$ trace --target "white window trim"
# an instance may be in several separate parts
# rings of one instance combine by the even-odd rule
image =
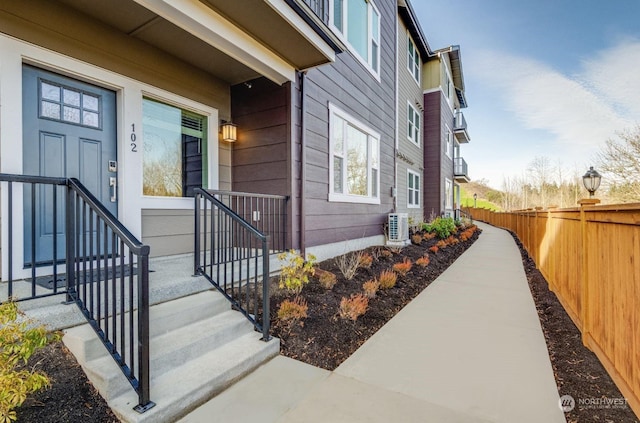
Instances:
[[[452,210],[453,206],[453,181],[447,178],[445,178],[445,201],[444,205],[446,210]],[[451,187],[450,188],[448,195],[447,194],[447,186]]]
[[[421,192],[422,182],[420,174],[407,168],[407,208],[412,208],[417,209],[421,207]],[[410,190],[417,191],[418,195],[418,204],[410,204],[409,202],[410,194],[409,196]],[[415,184],[415,178],[417,178],[419,182],[419,188],[416,190],[414,187],[413,189],[409,187],[409,181],[410,175],[414,175],[414,186]]]
[[[381,53],[381,44],[380,40],[381,36],[381,20],[382,16],[372,0],[364,0],[378,15],[378,43],[377,56],[378,70],[374,69],[370,63],[364,58],[358,52],[351,44],[348,40],[346,33],[347,31],[348,20],[345,20],[343,27],[344,33],[334,25],[334,0],[329,0],[330,27],[336,36],[347,46],[353,57],[355,57],[375,78],[379,82],[381,81],[380,74],[380,69],[381,65],[380,61]],[[369,57],[372,57],[372,42],[373,37],[372,26],[372,14],[368,8],[368,24],[367,45]],[[343,10],[343,16],[345,16],[345,10]],[[344,3],[349,0],[343,0]]]
[[[454,96],[455,88],[453,84],[453,78],[448,65],[446,61],[444,56],[442,56],[441,59],[443,65],[444,71],[444,76],[447,78],[443,81],[447,83],[447,87],[441,87],[443,93],[446,99],[447,97],[447,102],[452,110],[454,109]],[[446,92],[449,91],[449,93]]]
[[[451,129],[448,125],[445,125],[446,130],[445,131],[445,153],[448,158],[452,158],[452,151],[453,133]]]
[[[421,146],[420,138],[421,128],[422,123],[420,114],[416,108],[408,100],[407,105],[408,105],[407,114],[407,139],[413,144],[420,148]],[[409,108],[417,119],[417,128],[413,125],[409,119]],[[415,138],[409,136],[408,131],[410,126],[414,129],[413,134]]]
[[[329,145],[329,188],[328,201],[333,202],[341,202],[371,204],[380,204],[380,194],[381,190],[380,183],[380,144],[381,142],[379,133],[334,105],[329,102],[329,135],[328,139]],[[334,173],[334,158],[333,143],[331,137],[332,132],[333,118],[334,115],[344,120],[361,131],[367,134],[368,143],[370,143],[370,138],[374,138],[377,140],[378,152],[377,150],[378,161],[376,185],[377,185],[377,196],[375,197],[354,195],[350,194],[334,192],[334,181],[333,177]],[[369,180],[371,180],[371,171],[372,167],[370,154],[368,154],[368,160],[367,167]],[[343,188],[346,189],[346,177],[345,175]],[[346,173],[346,162],[342,171]],[[368,144],[367,151],[371,148]]]
[[[412,76],[415,82],[420,86],[421,72],[420,59],[420,55],[414,42],[410,34],[407,30],[407,37],[408,41],[407,46],[407,68],[409,72]],[[417,65],[415,62],[415,56],[410,58],[410,54],[409,47],[410,45],[413,46],[414,54],[417,53],[418,61]],[[415,69],[417,69],[417,79],[416,76]]]

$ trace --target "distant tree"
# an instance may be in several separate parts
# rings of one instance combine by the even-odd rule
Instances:
[[[597,154],[598,168],[603,175],[609,189],[609,194],[612,200],[619,202],[640,202],[640,124],[633,128],[622,131],[618,133],[618,139],[610,139],[606,141],[604,147]]]

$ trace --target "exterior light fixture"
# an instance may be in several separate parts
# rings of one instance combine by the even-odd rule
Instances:
[[[601,181],[601,175],[591,166],[587,172],[583,176],[583,183],[585,188],[589,193],[591,198],[593,198],[595,191],[599,188]]]
[[[237,125],[231,122],[222,121],[221,128],[223,142],[224,141],[232,143],[237,141]]]
[[[474,199],[474,208],[477,208],[477,193],[474,193],[473,197]]]

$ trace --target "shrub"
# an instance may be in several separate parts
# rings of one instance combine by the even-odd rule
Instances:
[[[26,399],[27,395],[35,392],[50,385],[49,379],[45,373],[38,371],[34,368],[20,370],[16,369],[20,363],[25,364],[34,352],[51,342],[60,339],[59,333],[48,333],[43,325],[34,326],[33,321],[25,319],[14,302],[10,301],[0,305],[0,421],[4,423],[17,420],[15,408],[20,407]]]
[[[416,264],[422,267],[426,267],[429,265],[430,261],[428,255],[425,255],[416,260]]]
[[[405,257],[403,261],[404,262],[394,264],[393,266],[393,270],[400,274],[401,276],[405,276],[411,269],[412,268],[412,264],[411,260]]]
[[[290,250],[289,252],[284,252],[278,255],[278,259],[284,263],[281,269],[279,280],[279,289],[285,289],[297,295],[301,292],[303,286],[309,282],[309,276],[314,275],[314,269],[315,257],[309,253],[308,260],[306,260],[294,250]]]
[[[363,315],[366,311],[368,307],[368,303],[369,299],[365,295],[361,294],[354,294],[349,298],[344,297],[341,299],[339,313],[341,318],[356,321],[359,316]]]
[[[384,249],[380,251],[380,255],[385,258],[390,258],[394,255],[393,254],[390,250],[386,249]]]
[[[435,245],[431,247],[430,246],[429,251],[430,251],[434,253],[435,255],[439,251],[439,247],[436,245]]]
[[[370,268],[373,262],[373,257],[371,254],[367,253],[362,253],[359,258],[359,267],[366,268]]]
[[[306,302],[303,297],[297,296],[292,300],[286,299],[280,304],[277,314],[278,319],[284,323],[290,325],[303,319],[307,317],[308,306]]]
[[[380,286],[380,284],[376,279],[372,279],[365,282],[362,287],[364,292],[364,295],[368,298],[374,298]]]
[[[447,242],[445,240],[441,240],[437,242],[436,245],[439,249],[443,249],[447,247]]]
[[[420,245],[423,239],[422,235],[418,234],[415,234],[411,236],[411,242],[416,245]]]
[[[378,280],[380,289],[389,289],[394,287],[396,283],[397,279],[397,274],[390,270],[385,270],[379,275]]]
[[[437,235],[434,233],[426,232],[425,234],[424,232],[423,238],[426,242],[427,241],[434,238]]]
[[[341,256],[337,257],[335,261],[338,268],[346,279],[349,280],[353,279],[360,265],[360,258],[363,254],[363,252],[359,251],[345,254]]]
[[[337,279],[336,275],[331,272],[319,269],[317,268],[316,273],[318,277],[320,285],[324,288],[328,290],[332,289],[336,283]]]
[[[425,226],[425,231],[435,233],[438,238],[442,239],[446,238],[452,234],[456,228],[454,219],[450,217],[437,217]]]

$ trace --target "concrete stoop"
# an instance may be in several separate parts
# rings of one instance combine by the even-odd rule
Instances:
[[[150,368],[150,398],[157,405],[141,415],[132,409],[138,404],[138,396],[89,325],[85,324],[66,330],[63,341],[76,357],[90,380],[122,422],[151,422],[155,423],[172,422],[185,415],[279,353],[279,339],[275,338],[267,342],[261,340],[261,334],[254,331],[253,326],[241,313],[232,310],[227,300],[220,293],[210,290],[156,305],[150,307]]]

